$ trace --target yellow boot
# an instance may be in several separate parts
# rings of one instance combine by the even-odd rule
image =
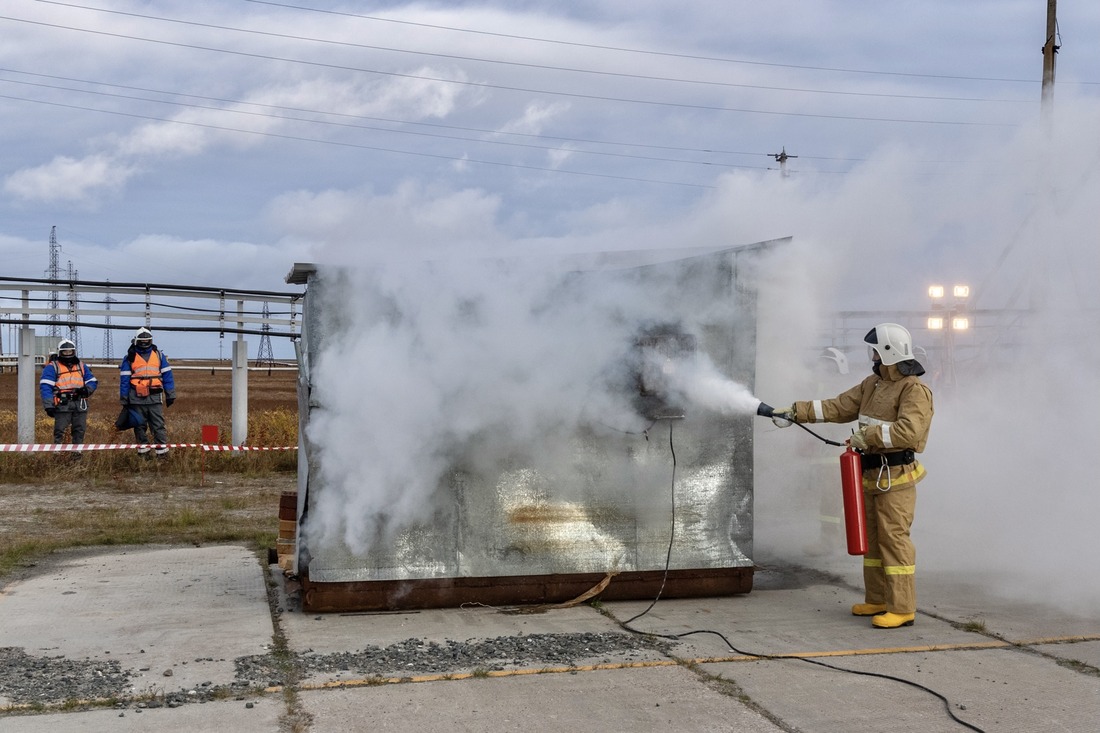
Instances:
[[[853,605],[851,610],[853,615],[858,616],[873,616],[887,612],[887,605],[883,604],[861,603]]]
[[[910,626],[914,624],[915,614],[899,614],[887,612],[875,616],[872,620],[872,625],[877,628],[896,628],[904,626]]]

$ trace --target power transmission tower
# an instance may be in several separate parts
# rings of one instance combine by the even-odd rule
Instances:
[[[257,367],[266,363],[269,367],[274,365],[274,359],[270,337],[270,326],[267,320],[270,316],[269,305],[267,301],[263,302],[262,314],[264,321],[262,325],[262,335],[257,355]]]
[[[103,300],[104,306],[104,310],[107,311],[104,321],[105,326],[104,333],[103,347],[102,351],[104,360],[109,361],[113,360],[113,345],[110,313],[111,303],[115,302],[114,298],[108,294]]]
[[[56,226],[52,226],[49,241],[49,264],[45,274],[46,279],[55,281],[60,279],[59,255],[60,247],[56,237]],[[57,290],[52,290],[49,295],[49,307],[54,312],[50,314],[48,319],[50,323],[47,335],[53,340],[59,339],[61,334],[59,313],[55,312],[59,309],[59,300]]]
[[[77,353],[80,353],[79,332],[75,325],[78,321],[77,310],[77,298],[75,286],[75,282],[78,278],[78,273],[73,267],[71,259],[68,263],[68,279],[70,286],[67,298],[68,324],[69,337],[77,347]]]
[[[788,155],[785,150],[785,145],[779,154],[770,154],[780,164],[781,176],[785,178],[789,176],[789,173],[787,169],[787,163],[788,159],[798,158],[798,155]]]

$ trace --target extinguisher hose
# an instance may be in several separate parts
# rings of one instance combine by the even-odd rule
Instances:
[[[803,424],[790,420],[785,417],[786,413],[776,414],[775,408],[763,402],[760,402],[755,413],[760,416],[776,419],[784,419],[797,425],[828,445],[843,447],[845,444],[827,439],[808,428]]]
[[[801,428],[823,442],[828,445],[840,447],[845,447],[845,443],[834,441],[826,438],[811,430],[804,425],[796,422],[794,424]]]

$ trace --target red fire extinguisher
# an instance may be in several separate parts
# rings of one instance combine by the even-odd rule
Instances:
[[[862,484],[862,476],[861,455],[849,446],[840,458],[843,502],[848,555],[865,555],[868,549],[867,543]]]

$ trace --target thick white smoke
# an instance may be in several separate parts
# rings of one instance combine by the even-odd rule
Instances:
[[[992,140],[965,160],[929,166],[929,151],[883,150],[860,169],[820,186],[813,178],[730,174],[715,193],[678,218],[650,218],[646,209],[619,202],[619,217],[577,217],[578,231],[535,242],[507,236],[479,218],[474,228],[481,238],[521,253],[549,250],[583,252],[626,248],[718,247],[792,235],[795,243],[767,260],[756,277],[759,302],[755,395],[777,408],[796,400],[832,396],[861,379],[870,367],[858,339],[877,321],[928,307],[925,289],[932,282],[969,282],[974,333],[960,338],[957,387],[942,384],[941,345],[927,331],[913,334],[927,351],[937,410],[924,462],[930,475],[919,487],[914,535],[918,552],[918,589],[922,573],[959,574],[968,583],[1088,609],[1100,602],[1100,574],[1095,565],[1095,521],[1100,509],[1090,458],[1099,436],[1100,371],[1096,370],[1098,293],[1088,276],[1100,270],[1095,202],[1100,200],[1098,105],[1060,99],[1052,130],[1025,129],[1009,142]],[[594,415],[620,429],[636,418],[629,406],[608,398],[601,386],[631,335],[621,319],[624,307],[645,309],[678,295],[608,290],[569,301],[560,273],[540,269],[500,272],[453,256],[437,269],[408,278],[407,263],[376,269],[350,292],[349,321],[337,348],[325,354],[313,379],[333,412],[316,420],[314,440],[347,443],[344,463],[325,467],[345,488],[322,522],[354,546],[370,542],[380,516],[394,522],[424,514],[451,446],[475,439],[504,414],[511,414],[509,449],[538,453],[540,437]],[[815,539],[820,498],[840,489],[808,468],[836,458],[798,428],[781,430],[760,418],[756,440],[756,547],[809,562],[800,550]],[[679,386],[683,396],[717,411],[755,410],[757,398],[698,367],[697,378]],[[822,377],[818,355],[826,335],[846,337],[852,373]],[[356,311],[389,304],[393,316],[382,324],[356,322]],[[330,260],[354,264],[363,245],[343,249]],[[825,436],[842,440],[848,426],[819,426]],[[455,222],[455,242],[469,243],[468,232]],[[992,321],[1009,325],[996,335],[982,329]],[[855,314],[840,324],[833,315],[843,310]]]
[[[722,374],[705,354],[697,354],[693,357],[677,361],[666,371],[668,392],[676,397],[680,397],[694,405],[723,414],[755,414],[760,402],[745,385],[739,383]]]
[[[323,312],[339,315],[311,377],[315,402],[324,407],[312,412],[309,437],[319,448],[325,490],[307,525],[316,542],[339,540],[360,554],[393,531],[427,519],[454,498],[436,501],[457,460],[477,460],[487,466],[530,465],[560,476],[571,462],[553,451],[566,448],[578,429],[641,434],[647,423],[632,401],[638,394],[636,344],[640,326],[670,317],[669,294],[657,295],[652,288],[667,286],[612,274],[593,281],[571,273],[562,264],[541,258],[442,260],[427,262],[396,262],[321,272],[316,288],[334,301],[318,304]],[[717,387],[717,374],[711,373],[706,389]],[[690,322],[681,324],[686,331],[698,330]]]
[[[1095,203],[1100,200],[1100,141],[1092,132],[1100,121],[1098,105],[1061,100],[1051,129],[1027,129],[1009,143],[991,144],[938,174],[913,175],[913,165],[900,153],[861,172],[863,180],[799,202],[814,215],[800,222],[814,230],[808,234],[839,248],[833,276],[809,276],[816,289],[812,304],[762,288],[762,332],[757,392],[772,405],[835,395],[870,372],[863,348],[849,350],[851,373],[846,378],[822,368],[817,353],[797,349],[802,334],[790,333],[815,317],[843,310],[865,310],[867,320],[850,322],[852,342],[877,320],[893,320],[891,310],[919,311],[930,306],[924,295],[928,284],[969,283],[973,290],[968,307],[973,331],[955,337],[955,385],[945,375],[946,336],[916,331],[915,342],[928,350],[926,381],[933,387],[936,412],[924,461],[929,477],[920,484],[913,533],[918,555],[918,604],[936,601],[921,594],[921,578],[933,575],[984,588],[991,593],[1054,603],[1086,613],[1100,605],[1100,569],[1094,563],[1100,500],[1090,459],[1100,436],[1100,373],[1097,369],[1100,291],[1089,283],[1089,274],[1100,271]],[[839,490],[836,454],[797,429],[779,430],[764,425],[757,440],[757,548],[804,562],[816,562],[802,552],[814,543],[822,526],[817,516],[840,508],[828,495]],[[847,426],[818,426],[827,437],[843,439]]]

